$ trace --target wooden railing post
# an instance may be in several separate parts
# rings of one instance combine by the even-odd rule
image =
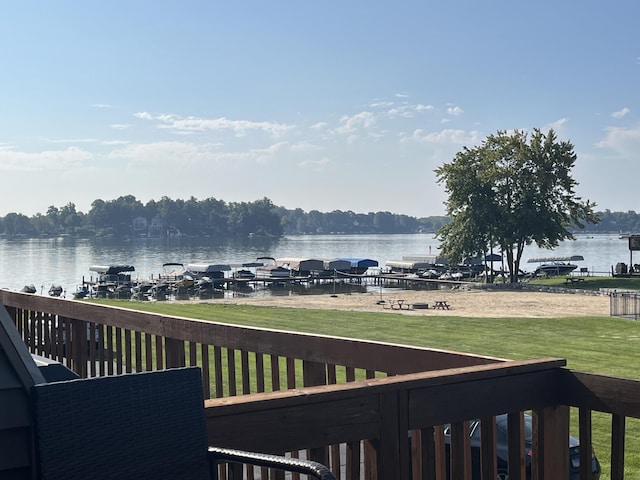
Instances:
[[[537,418],[537,436],[534,430],[534,437],[537,437],[538,450],[537,455],[533,460],[536,464],[538,474],[538,478],[542,478],[546,479],[565,478],[569,478],[569,449],[567,440],[569,436],[569,407],[564,405],[558,405],[536,410]]]
[[[586,408],[579,408],[579,432],[580,444],[590,446],[592,445],[592,425],[591,410]],[[591,448],[580,448],[580,474],[581,478],[588,478],[591,474]]]
[[[184,341],[170,338],[165,338],[166,367],[167,368],[175,368],[182,367],[186,366],[185,347]]]
[[[66,349],[71,348],[71,359],[72,369],[82,378],[88,378],[87,365],[87,353],[88,346],[87,327],[87,323],[80,320],[59,318],[58,321],[64,322],[67,327],[65,342]],[[69,327],[71,327],[71,331],[69,333]]]
[[[327,377],[325,364],[317,362],[308,361],[304,360],[303,363],[303,383],[305,387],[325,385],[327,384]]]
[[[620,480],[624,478],[624,460],[625,456],[624,452],[625,446],[625,434],[626,430],[625,421],[625,416],[614,414],[612,417],[611,452],[611,480]]]
[[[308,361],[304,360],[303,363],[303,381],[304,387],[318,386],[327,384],[327,376],[325,364],[317,362]],[[329,460],[329,451],[328,447],[312,448],[309,453],[312,460],[325,464],[327,464]]]
[[[408,392],[403,391],[382,394],[379,398],[380,412],[380,427],[379,442],[377,442],[378,479],[397,478],[410,478],[411,464],[411,459],[410,455],[411,449],[408,433]]]
[[[525,460],[523,456],[524,448],[524,418],[521,412],[508,413],[508,443],[509,447],[508,456],[508,474],[510,479],[519,480],[525,480],[526,476],[525,465]]]

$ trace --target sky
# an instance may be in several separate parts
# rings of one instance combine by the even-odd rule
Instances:
[[[110,200],[131,194],[143,203],[162,198],[251,202],[267,197],[277,206],[321,211],[388,212],[423,217],[445,214],[446,193],[433,172],[465,147],[472,148],[497,131],[555,129],[559,141],[571,141],[578,158],[573,171],[578,195],[597,204],[596,210],[638,211],[636,192],[640,177],[640,7],[639,1],[541,0],[536,2],[476,1],[246,1],[182,0],[24,1],[6,0],[0,6],[0,216],[15,211],[29,216],[71,203],[86,213],[95,199]]]

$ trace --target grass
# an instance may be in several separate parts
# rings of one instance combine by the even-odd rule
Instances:
[[[511,359],[527,359],[545,357],[567,358],[568,368],[608,375],[640,379],[640,322],[610,317],[591,317],[536,319],[522,317],[504,318],[482,318],[394,315],[387,313],[300,309],[230,305],[218,305],[214,303],[146,303],[111,300],[101,300],[98,302],[163,314],[234,324],[381,341],[479,354]],[[594,413],[593,420],[594,447],[603,466],[602,480],[609,478],[610,415]],[[628,419],[627,425],[625,478],[640,478],[640,420]],[[606,288],[625,289],[640,288],[640,279],[616,279],[605,277],[589,277],[583,285],[572,287],[593,289]],[[541,284],[553,286],[564,285],[564,277],[534,281]]]
[[[389,313],[363,312],[263,307],[240,305],[218,305],[214,303],[144,303],[101,299],[100,303],[114,304],[123,307],[164,314],[234,324],[389,342],[433,348],[437,348],[512,359],[528,359],[548,356],[566,358],[569,368],[610,375],[640,379],[640,323],[624,319],[604,317],[546,318],[475,318],[448,316],[412,316],[397,314],[391,322]]]
[[[574,278],[583,278],[584,282],[577,283],[568,287],[572,289],[589,290],[597,291],[601,289],[628,290],[640,290],[640,277],[629,277],[589,276],[577,276]],[[565,282],[566,276],[561,275],[559,276],[553,276],[543,279],[533,280],[529,283],[549,286],[566,287]]]

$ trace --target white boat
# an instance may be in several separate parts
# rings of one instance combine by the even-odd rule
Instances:
[[[278,258],[274,262],[279,266],[289,269],[294,276],[307,276],[314,272],[320,272],[324,270],[324,261],[319,259],[293,258]]]
[[[291,277],[291,270],[281,265],[277,265],[275,258],[271,257],[258,257],[257,260],[265,262],[260,266],[256,267],[256,278],[263,279],[278,279],[287,278]]]
[[[197,284],[201,290],[204,290],[211,286],[211,288],[223,288],[225,284],[226,272],[230,272],[232,267],[228,264],[200,263],[191,263],[187,265],[186,269],[194,278]]]
[[[579,266],[570,262],[583,261],[584,257],[580,255],[572,255],[574,256],[560,257],[541,257],[528,259],[528,263],[538,263],[540,264],[536,269],[534,273],[536,276],[539,275],[553,276],[558,275],[567,275],[574,271]]]
[[[246,262],[238,264],[232,264],[231,266],[234,270],[232,273],[232,278],[244,280],[251,280],[256,278],[255,270],[257,267],[261,267],[265,264],[262,262]]]
[[[96,273],[96,277],[95,282],[91,282],[92,291],[91,295],[100,298],[113,298],[122,294],[120,287],[126,288],[132,286],[131,274],[136,269],[131,265],[91,265],[89,270]]]
[[[256,276],[251,270],[247,269],[238,269],[237,271],[233,273],[233,278],[246,280],[250,280],[255,278]]]

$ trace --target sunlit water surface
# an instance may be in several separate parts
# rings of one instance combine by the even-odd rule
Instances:
[[[19,289],[30,283],[46,293],[51,284],[60,284],[68,292],[74,291],[84,278],[90,279],[90,265],[126,264],[135,266],[134,279],[148,279],[161,273],[163,264],[168,262],[191,263],[240,263],[253,261],[260,256],[328,259],[332,258],[359,257],[377,260],[382,268],[387,260],[400,260],[406,255],[438,253],[438,243],[432,234],[409,234],[405,235],[341,235],[287,236],[281,239],[251,238],[242,241],[219,242],[212,238],[179,238],[161,239],[135,238],[127,240],[105,239],[46,238],[28,239],[0,239],[0,288]],[[528,246],[523,256],[523,270],[534,271],[536,264],[525,263],[530,257],[582,255],[585,260],[577,265],[602,274],[611,271],[612,266],[619,262],[629,263],[630,257],[627,240],[614,235],[578,235],[575,241],[562,242],[553,252]]]

